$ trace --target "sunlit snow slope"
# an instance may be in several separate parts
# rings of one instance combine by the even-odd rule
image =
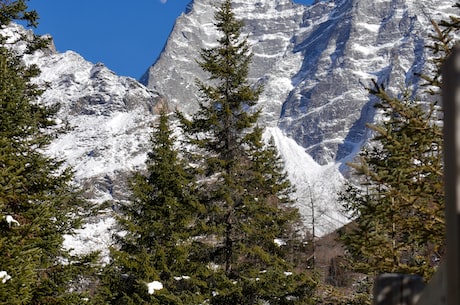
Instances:
[[[365,87],[372,85],[372,79],[384,84],[392,92],[399,92],[402,87],[407,86],[417,90],[420,80],[416,74],[423,71],[428,56],[426,46],[429,42],[428,36],[432,30],[431,19],[439,20],[452,10],[452,0],[351,0],[317,1],[311,6],[299,5],[290,0],[233,0],[234,13],[245,22],[244,33],[252,47],[254,55],[250,71],[251,80],[266,87],[258,105],[263,107],[263,123],[275,137],[281,154],[285,157],[287,169],[293,182],[297,185],[299,205],[307,223],[311,223],[314,215],[318,233],[323,234],[341,225],[346,219],[337,203],[336,195],[342,184],[342,174],[347,172],[345,163],[354,157],[369,137],[365,124],[374,120],[375,112],[373,107],[375,100],[370,97]],[[162,54],[146,72],[140,81],[167,97],[169,103],[187,112],[195,112],[199,100],[195,79],[207,80],[207,75],[203,73],[197,64],[200,49],[214,46],[218,34],[213,25],[213,16],[219,1],[211,0],[193,0],[185,13],[179,17]],[[310,207],[313,202],[315,208],[312,212]]]
[[[337,202],[337,193],[343,184],[344,162],[355,156],[368,136],[364,124],[374,119],[373,102],[364,88],[374,78],[396,92],[401,86],[408,85],[417,88],[419,80],[414,73],[423,70],[427,57],[425,46],[431,26],[430,18],[437,20],[451,9],[452,1],[442,0],[352,0],[318,1],[312,6],[303,6],[288,0],[233,0],[235,12],[245,23],[244,30],[252,47],[254,57],[250,75],[252,81],[266,86],[259,105],[263,107],[262,122],[267,128],[266,137],[273,137],[286,164],[286,169],[297,190],[298,205],[308,228],[314,216],[317,235],[323,235],[339,227],[347,221]],[[90,63],[74,52],[58,53],[53,48],[26,56],[27,63],[37,63],[43,74],[35,81],[50,84],[43,97],[44,104],[60,103],[62,107],[59,116],[62,122],[68,122],[71,130],[54,141],[47,153],[66,160],[75,170],[77,183],[83,187],[90,199],[96,202],[125,200],[127,193],[126,178],[131,169],[143,168],[152,124],[160,107],[166,99],[171,107],[177,107],[189,114],[196,110],[198,101],[195,79],[207,80],[195,61],[201,48],[213,46],[217,36],[213,24],[213,13],[218,0],[194,0],[189,5],[186,13],[179,17],[161,56],[142,78],[143,85],[131,78],[117,76],[102,64]],[[77,237],[66,239],[66,245],[80,252],[88,248],[105,250],[110,242],[114,223],[109,208],[106,215],[92,219]],[[13,38],[24,29],[14,25],[6,30]],[[20,42],[15,48],[21,49]]]

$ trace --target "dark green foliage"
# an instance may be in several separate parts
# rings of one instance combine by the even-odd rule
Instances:
[[[35,10],[29,11],[27,4],[28,1],[20,0],[15,1],[7,0],[0,0],[0,25],[7,25],[13,20],[19,21],[23,21],[27,22],[27,25],[35,27],[38,25],[38,14]]]
[[[59,108],[43,106],[36,101],[43,91],[38,85],[32,83],[31,79],[39,74],[39,70],[34,66],[25,67],[20,56],[3,44],[5,37],[2,37],[0,48],[0,271],[6,271],[11,278],[0,283],[0,304],[68,304],[70,300],[82,299],[80,293],[70,293],[78,274],[85,274],[77,268],[78,264],[70,265],[62,261],[73,259],[62,248],[63,235],[71,233],[78,226],[80,209],[85,206],[76,189],[71,186],[72,173],[70,169],[63,169],[62,161],[46,156],[43,152],[57,132],[53,118]],[[4,26],[14,19],[25,20],[35,26],[37,18],[36,12],[27,12],[24,1],[2,1],[0,9],[0,24]],[[8,224],[7,219],[15,219]]]
[[[372,276],[384,272],[396,273],[419,274],[429,281],[445,251],[444,195],[443,178],[443,138],[439,115],[439,109],[435,103],[423,103],[410,99],[408,94],[395,98],[387,94],[383,87],[374,83],[374,87],[368,90],[381,101],[375,106],[381,110],[382,118],[380,123],[367,125],[374,133],[371,147],[364,149],[356,163],[349,164],[358,180],[360,187],[349,184],[340,196],[346,211],[350,213],[353,224],[343,229],[341,237],[351,258],[350,266],[353,270]]]
[[[146,174],[136,173],[132,181],[133,199],[123,207],[119,223],[126,234],[119,238],[119,248],[112,252],[112,262],[103,273],[101,289],[97,297],[98,302],[116,304],[257,304],[265,302],[272,304],[310,304],[316,284],[312,277],[293,262],[297,249],[302,249],[299,237],[300,217],[290,197],[292,188],[282,169],[282,163],[272,142],[266,145],[262,139],[263,130],[255,125],[260,111],[253,111],[262,88],[252,86],[247,79],[251,56],[246,39],[240,39],[242,23],[236,20],[229,1],[223,1],[216,15],[216,27],[221,33],[217,47],[202,50],[200,65],[209,75],[209,84],[197,80],[202,96],[199,110],[190,120],[178,113],[188,149],[179,155],[174,146],[175,142],[166,113],[162,113],[151,140],[152,148],[148,157]],[[164,288],[149,295],[147,283],[160,281]],[[280,245],[277,241],[283,241],[287,245]]]
[[[152,149],[148,156],[147,165],[147,176],[140,173],[135,174],[131,184],[133,192],[133,202],[125,207],[130,216],[130,222],[134,223],[138,228],[144,228],[151,227],[152,230],[145,230],[156,233],[135,238],[135,246],[140,244],[144,247],[148,245],[153,248],[157,245],[171,246],[178,240],[183,240],[190,235],[191,226],[191,214],[198,208],[198,204],[192,194],[193,186],[191,174],[187,172],[185,163],[179,158],[178,153],[174,148],[175,140],[169,127],[167,113],[161,112],[160,121],[154,135],[151,139]]]
[[[167,114],[162,111],[159,121],[151,138],[152,149],[148,156],[146,173],[136,172],[131,180],[132,200],[122,207],[122,214],[119,219],[122,230],[127,234],[119,238],[120,249],[111,251],[113,262],[107,269],[104,277],[110,286],[102,295],[111,304],[186,304],[199,303],[194,294],[200,291],[199,278],[194,277],[188,280],[181,280],[180,277],[194,275],[199,267],[187,260],[191,245],[191,237],[195,235],[197,221],[194,216],[201,209],[193,194],[193,179],[174,147],[175,141],[170,128]],[[159,281],[164,285],[164,289],[156,292],[152,295],[148,294],[147,284],[155,280]],[[184,293],[182,286],[189,287]]]
[[[434,103],[427,110],[425,105],[412,101],[406,97],[399,99],[390,97],[381,86],[376,85],[370,92],[382,101],[376,106],[381,109],[384,118],[380,124],[368,126],[375,132],[373,148],[363,151],[358,163],[350,165],[357,175],[361,175],[362,190],[349,185],[347,190],[341,195],[346,209],[353,214],[357,226],[342,237],[349,251],[357,260],[354,265],[357,270],[367,273],[394,272],[419,274],[429,279],[434,270],[433,258],[439,258],[444,248],[444,204],[442,146],[442,129],[438,124],[438,114]]]
[[[438,261],[442,260],[445,250],[445,239],[443,167],[443,140],[441,116],[436,102],[420,102],[412,99],[406,94],[399,98],[390,97],[381,85],[375,85],[369,92],[380,99],[379,107],[383,114],[382,123],[368,126],[374,131],[374,147],[362,153],[359,162],[351,165],[361,178],[359,188],[350,185],[342,194],[342,199],[347,210],[351,212],[356,224],[355,228],[346,232],[342,237],[355,260],[354,265],[359,270],[366,273],[393,272],[414,273],[424,276],[427,281],[433,273]],[[433,53],[433,68],[423,78],[426,82],[427,92],[437,98],[442,85],[441,68],[456,42],[454,35],[459,29],[459,18],[452,15],[448,21],[433,22],[434,32],[429,48]]]
[[[192,260],[199,260],[208,267],[208,277],[204,279],[213,293],[210,297],[210,304],[257,304],[266,301],[272,304],[307,304],[315,284],[311,278],[287,260],[289,250],[295,249],[297,234],[299,215],[290,198],[292,189],[282,169],[282,164],[273,144],[265,145],[262,139],[263,129],[256,126],[259,114],[255,107],[262,88],[248,84],[248,71],[252,56],[246,39],[241,38],[242,23],[235,18],[230,1],[223,1],[216,15],[216,26],[221,35],[216,47],[202,50],[200,65],[209,75],[209,83],[197,81],[202,97],[199,110],[190,120],[179,114],[188,143],[194,146],[195,158],[200,174],[200,199],[207,209],[202,217],[205,221],[200,239],[195,240],[198,252],[192,252]],[[276,245],[276,239],[284,239],[290,246]]]

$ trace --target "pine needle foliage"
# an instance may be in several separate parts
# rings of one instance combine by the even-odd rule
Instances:
[[[73,259],[62,247],[64,234],[71,234],[79,224],[80,207],[85,207],[78,191],[72,185],[72,171],[63,167],[63,161],[47,156],[43,152],[58,132],[53,119],[58,109],[56,106],[45,106],[36,102],[44,90],[31,80],[40,73],[36,66],[26,66],[23,62],[21,56],[11,49],[11,43],[5,44],[7,37],[2,36],[0,46],[0,270],[9,275],[0,281],[0,304],[68,304],[69,300],[81,300],[83,294],[71,291],[79,273],[85,274],[76,268],[77,264],[73,266],[64,262]],[[24,1],[0,1],[0,26],[4,27],[14,20],[24,20],[35,26],[37,19],[36,12],[28,11]],[[33,40],[31,50],[42,44]]]
[[[100,297],[111,304],[198,304],[203,301],[196,295],[200,293],[200,284],[191,280],[184,281],[182,277],[188,278],[191,273],[196,271],[197,266],[189,262],[187,257],[191,242],[191,237],[196,235],[196,220],[195,216],[200,209],[200,205],[193,194],[194,184],[192,176],[175,148],[175,138],[170,127],[168,115],[162,110],[157,124],[151,137],[151,149],[146,162],[147,170],[136,172],[131,180],[132,199],[122,207],[121,214],[118,220],[122,230],[127,235],[117,236],[119,249],[112,249],[112,262],[106,269],[104,277],[103,290]],[[165,288],[153,294],[148,293],[147,283],[158,281],[162,283]],[[183,284],[187,286],[189,290],[182,289]]]
[[[6,0],[2,0],[0,3],[0,24],[3,26],[8,25],[12,20],[18,21],[22,21],[26,22],[28,26],[36,27],[38,24],[38,18],[39,20],[38,13],[34,10],[28,10],[27,1],[21,0],[16,1]]]
[[[196,80],[201,94],[199,109],[190,119],[178,113],[188,144],[193,147],[194,161],[200,174],[198,178],[200,199],[206,209],[200,218],[204,220],[200,238],[195,240],[196,250],[191,252],[190,261],[200,261],[208,267],[204,279],[207,284],[210,304],[259,304],[265,302],[272,304],[309,304],[315,285],[313,278],[295,265],[287,261],[288,247],[279,245],[276,241],[283,240],[292,245],[295,241],[300,216],[291,199],[293,190],[282,169],[282,163],[273,144],[266,145],[262,139],[263,129],[257,126],[260,111],[257,107],[257,101],[263,88],[249,83],[248,72],[252,57],[247,39],[241,35],[243,23],[236,18],[230,1],[222,1],[215,16],[215,25],[220,34],[216,47],[202,50],[199,65],[209,76],[208,81]]]
[[[376,133],[372,140],[374,145],[362,153],[358,162],[350,165],[357,175],[361,176],[362,190],[350,185],[341,197],[347,210],[352,213],[355,218],[356,227],[342,236],[347,248],[357,261],[353,264],[358,271],[369,273],[393,272],[419,274],[429,279],[435,269],[434,258],[439,258],[444,248],[444,201],[442,147],[442,128],[438,123],[438,114],[433,103],[428,110],[421,104],[410,100],[407,95],[402,99],[390,97],[381,86],[376,85],[370,92],[380,98],[380,103],[376,106],[383,110],[383,123],[368,125]]]
[[[369,274],[388,272],[409,273],[418,274],[429,280],[445,253],[444,186],[442,117],[437,103],[442,85],[441,68],[456,42],[455,35],[460,28],[459,17],[451,16],[448,21],[432,22],[434,30],[431,36],[432,42],[427,48],[433,53],[431,69],[421,76],[425,83],[426,91],[431,97],[426,101],[418,101],[405,91],[399,98],[388,95],[384,87],[375,83],[369,90],[370,94],[378,98],[380,102],[375,106],[381,110],[383,118],[380,123],[367,126],[374,132],[372,148],[365,149],[357,162],[349,165],[359,178],[360,187],[349,184],[341,196],[345,208],[352,216],[354,223],[351,230],[346,230],[342,237],[352,257],[354,269]],[[458,2],[455,7],[460,8]]]

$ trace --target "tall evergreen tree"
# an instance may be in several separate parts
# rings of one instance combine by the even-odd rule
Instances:
[[[368,125],[375,133],[373,147],[363,152],[358,163],[350,164],[357,174],[362,176],[361,182],[364,188],[360,190],[352,186],[342,195],[346,208],[356,217],[354,230],[344,235],[344,240],[349,250],[359,261],[354,265],[358,270],[372,273],[387,272],[414,273],[429,278],[435,269],[433,258],[440,258],[444,245],[444,205],[442,149],[442,129],[438,123],[438,112],[433,104],[428,110],[421,104],[407,98],[403,99],[392,98],[378,85],[370,92],[382,99],[378,105],[383,111],[384,121],[380,124]]]
[[[424,276],[428,281],[445,252],[445,238],[444,207],[442,118],[437,102],[442,84],[441,67],[455,43],[454,33],[460,29],[458,17],[451,16],[449,20],[433,24],[434,28],[433,41],[429,48],[433,52],[432,67],[427,74],[421,75],[431,99],[423,102],[415,100],[407,94],[403,94],[401,98],[390,96],[382,86],[376,84],[368,91],[381,100],[376,106],[382,111],[383,119],[381,123],[369,125],[375,134],[373,147],[363,151],[358,162],[350,165],[360,178],[360,187],[349,185],[341,195],[346,208],[352,215],[355,225],[352,230],[347,230],[342,237],[354,260],[353,265],[360,271],[367,273],[394,272],[415,273]]]
[[[196,267],[187,260],[189,241],[195,234],[196,221],[194,216],[200,208],[193,194],[193,180],[184,163],[175,148],[175,142],[166,112],[162,110],[158,123],[151,138],[151,149],[146,163],[147,167],[147,172],[136,172],[131,180],[132,200],[123,206],[119,220],[122,230],[127,234],[118,238],[120,249],[112,251],[112,263],[107,269],[104,285],[110,287],[101,293],[101,297],[112,304],[197,304],[202,302],[196,294],[199,289],[199,284],[194,285],[193,280],[187,280],[187,286],[192,287],[189,291],[179,288],[184,284],[183,277],[187,279],[189,275]],[[147,284],[156,281],[164,286],[157,293],[149,294]]]
[[[215,15],[217,30],[221,33],[216,47],[201,50],[200,68],[209,73],[209,82],[197,81],[202,97],[198,111],[189,120],[179,113],[184,131],[198,156],[195,160],[202,173],[200,178],[201,200],[206,207],[205,224],[200,238],[194,241],[197,251],[191,253],[191,260],[199,260],[208,265],[209,273],[206,279],[211,294],[210,304],[258,304],[263,301],[272,304],[303,304],[308,303],[314,284],[311,278],[286,260],[286,248],[279,245],[281,239],[290,236],[299,220],[299,215],[290,198],[291,187],[283,172],[277,153],[273,145],[267,147],[262,140],[262,129],[256,126],[260,110],[254,110],[262,88],[249,84],[248,73],[252,56],[247,39],[240,37],[243,23],[236,19],[229,0],[224,0]]]
[[[76,276],[72,271],[75,267],[62,262],[71,257],[62,247],[63,235],[72,232],[78,223],[79,208],[83,202],[71,184],[72,173],[70,169],[63,169],[62,162],[47,156],[43,152],[57,132],[53,119],[58,107],[46,107],[36,101],[43,91],[39,86],[30,81],[40,73],[36,66],[26,66],[18,54],[5,45],[6,39],[2,35],[0,49],[0,241],[0,269],[2,276],[0,283],[0,304],[66,304],[81,301],[81,296],[70,292]],[[25,20],[32,25],[36,25],[37,15],[34,11],[28,11],[24,1],[1,1],[0,14],[0,26],[5,27],[13,20]],[[31,44],[31,48],[39,47],[35,39]]]

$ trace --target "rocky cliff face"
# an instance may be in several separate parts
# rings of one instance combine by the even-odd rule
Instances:
[[[427,59],[425,46],[431,28],[430,19],[438,20],[451,10],[452,1],[446,0],[353,0],[317,1],[313,6],[303,6],[288,0],[233,0],[235,12],[245,23],[245,32],[252,46],[254,57],[250,76],[252,81],[264,85],[265,89],[259,103],[263,108],[262,123],[267,127],[267,136],[273,137],[285,161],[289,177],[297,188],[298,205],[307,225],[314,219],[318,236],[327,233],[347,222],[335,197],[343,182],[343,176],[339,170],[344,161],[354,156],[367,139],[365,123],[374,120],[373,102],[364,88],[373,78],[395,92],[405,85],[418,89],[419,79],[414,74],[423,70]],[[63,106],[58,116],[71,125],[71,130],[54,141],[48,153],[66,160],[76,171],[76,182],[83,186],[92,200],[99,202],[106,200],[122,200],[126,194],[125,180],[130,170],[143,167],[148,145],[151,124],[159,108],[167,98],[170,107],[176,107],[189,114],[197,109],[198,97],[195,78],[207,79],[196,63],[201,48],[214,46],[217,36],[212,22],[218,0],[194,0],[189,4],[185,13],[179,17],[162,54],[141,80],[146,86],[133,79],[117,76],[103,65],[90,63],[74,52],[58,53],[52,49],[25,56],[27,62],[37,64],[43,72],[37,82],[49,82],[49,88],[43,96],[43,103],[59,103]],[[109,214],[105,217],[95,219],[75,238],[66,239],[67,246],[84,251],[89,243],[92,249],[105,250],[105,243],[110,243],[110,232],[113,221]],[[13,25],[6,30],[12,37],[24,32],[19,26]]]
[[[276,125],[282,105],[292,87],[291,80],[297,72],[302,62],[301,54],[292,53],[292,37],[300,31],[305,7],[294,4],[289,0],[255,1],[249,1],[235,0],[233,4],[235,12],[245,23],[245,30],[255,56],[250,71],[252,81],[264,83],[265,87],[265,92],[259,103],[264,106],[264,121],[268,125]],[[211,0],[194,0],[189,4],[187,12],[178,18],[168,41],[159,59],[145,74],[141,79],[142,83],[160,92],[164,92],[168,99],[169,103],[186,112],[193,112],[197,105],[197,88],[194,83],[197,78],[205,80],[207,76],[201,71],[196,62],[199,57],[200,49],[215,46],[218,33],[214,29],[214,14],[219,2]]]
[[[121,181],[124,173],[137,167],[143,166],[147,149],[151,125],[157,113],[157,107],[162,104],[162,97],[154,91],[147,88],[134,79],[118,76],[100,63],[92,64],[74,52],[57,53],[51,46],[48,50],[38,51],[31,55],[23,55],[27,64],[37,64],[42,73],[35,81],[47,87],[41,101],[47,104],[60,104],[59,121],[69,126],[69,131],[55,140],[50,147],[48,153],[64,160],[74,168],[77,182],[91,186],[91,190],[86,189],[93,200],[120,199],[126,190],[121,190],[114,196],[119,184],[114,181]],[[14,41],[27,32],[21,26],[13,24],[8,28],[1,32]],[[22,42],[12,45],[19,52],[23,51]]]
[[[301,6],[289,0],[234,0],[235,14],[245,22],[245,33],[253,47],[254,57],[251,73],[253,81],[264,84],[266,89],[259,102],[264,108],[263,122],[268,126],[277,126],[289,137],[294,139],[321,165],[339,162],[354,155],[356,151],[367,138],[365,123],[372,121],[374,116],[373,103],[365,89],[374,79],[390,88],[398,89],[406,85],[417,87],[419,82],[416,74],[422,71],[426,58],[426,48],[428,34],[432,29],[430,19],[439,19],[442,13],[451,10],[452,1],[388,0],[369,1],[365,0],[351,0],[317,1],[313,6]],[[161,56],[140,80],[149,87],[157,90],[169,99],[170,103],[188,113],[196,109],[197,91],[193,81],[197,78],[207,79],[196,64],[200,48],[212,46],[217,35],[213,27],[213,17],[216,0],[194,0],[189,6],[188,11],[179,18]]]

